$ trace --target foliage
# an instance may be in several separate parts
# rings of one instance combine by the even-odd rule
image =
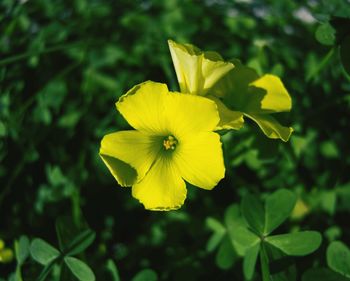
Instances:
[[[37,280],[44,268],[52,264],[46,280],[76,280],[91,269],[97,280],[241,280],[272,276],[274,280],[349,280],[349,261],[350,229],[347,222],[350,209],[350,176],[347,172],[350,163],[348,139],[350,113],[349,42],[349,27],[350,9],[348,0],[293,1],[289,0],[253,1],[196,1],[176,0],[162,1],[52,0],[21,1],[3,0],[0,5],[0,238],[15,255],[13,261],[0,264],[0,280]],[[166,83],[172,91],[179,90],[167,44],[168,39],[199,46],[204,50],[216,50],[227,60],[238,58],[260,76],[269,73],[280,77],[292,97],[293,108],[290,113],[278,113],[278,120],[295,130],[288,143],[268,139],[256,128],[248,123],[242,130],[222,135],[226,172],[225,177],[214,190],[207,192],[188,187],[187,204],[180,210],[164,214],[146,211],[130,197],[129,192],[117,185],[97,153],[103,136],[114,131],[131,129],[113,106],[117,99],[134,85],[149,80]],[[55,258],[44,267],[33,258],[40,259],[43,245],[45,254]],[[56,224],[56,232],[54,223],[57,217],[68,217],[71,223]],[[74,243],[70,245],[83,229],[92,229]],[[33,243],[40,248],[33,256]],[[57,250],[48,250],[47,243]],[[95,241],[91,233],[96,233]]]

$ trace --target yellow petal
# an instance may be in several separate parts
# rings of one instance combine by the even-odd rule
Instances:
[[[242,112],[237,111],[233,111],[227,108],[221,100],[212,96],[208,97],[216,103],[219,114],[220,119],[219,123],[216,128],[216,130],[220,130],[227,129],[225,130],[233,129],[238,130],[242,128],[244,123],[243,114]]]
[[[188,44],[179,44],[173,41],[169,40],[169,47],[172,59],[178,80],[180,86],[181,92],[199,95],[206,95],[209,89],[222,77],[234,67],[233,63],[228,62],[224,62],[220,55],[214,52],[203,52],[195,46]]]
[[[179,138],[195,132],[208,131],[213,131],[219,122],[219,114],[215,102],[207,98],[191,95],[186,95],[178,93],[170,93],[165,99],[165,105],[168,123],[167,124],[170,133]]]
[[[147,135],[137,131],[121,131],[104,136],[101,142],[100,153],[102,159],[113,175],[121,186],[130,186],[144,177],[154,162],[161,148],[161,142],[162,140],[154,136]]]
[[[127,92],[126,94],[122,96],[116,104],[118,110],[133,128],[146,133],[159,134],[166,134],[167,121],[165,116],[164,99],[168,93],[168,88],[165,84],[148,81],[137,85]]]
[[[169,92],[165,84],[148,81],[138,85],[133,88],[117,102],[117,108],[129,123],[132,126],[136,129],[147,134],[159,135],[164,136],[176,133],[181,134],[190,132],[194,130],[199,131],[212,131],[219,122],[219,118],[215,102],[203,97],[182,94],[174,92]]]
[[[289,127],[285,127],[278,123],[272,116],[265,114],[255,114],[249,113],[251,114],[244,114],[248,117],[257,123],[267,137],[274,139],[278,139],[279,138],[286,142],[288,141],[293,131],[293,128]]]
[[[292,106],[291,98],[279,77],[272,75],[268,74],[263,76],[249,84],[249,101],[246,107],[246,112],[263,113],[268,113],[277,112],[290,111]]]
[[[183,205],[187,192],[185,183],[181,177],[177,168],[169,158],[164,156],[157,159],[157,160],[150,170],[143,179],[132,187],[132,195],[142,203],[146,209],[153,210],[165,211],[178,209]]]
[[[263,131],[265,135],[271,138],[280,138],[285,141],[288,140],[293,130],[294,129],[282,126],[272,117],[266,114],[271,113],[285,111],[290,111],[291,107],[291,99],[281,80],[277,77],[269,74],[259,77],[254,70],[235,61],[235,67],[225,76],[211,89],[210,94],[214,95],[223,99],[223,103],[227,108],[241,112],[255,121]],[[218,105],[220,116],[223,121],[220,122],[218,128],[222,127],[226,128],[222,125],[231,118],[226,118],[220,105]],[[231,127],[226,126],[227,130]]]
[[[222,148],[219,135],[212,132],[203,132],[190,135],[180,141],[173,156],[173,160],[176,164],[182,176],[185,180],[193,185],[206,189],[213,189],[224,176],[225,171]]]

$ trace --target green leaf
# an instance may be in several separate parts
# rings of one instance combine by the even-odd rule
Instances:
[[[64,260],[66,264],[73,274],[81,281],[95,281],[95,276],[92,270],[91,270],[89,266],[82,261],[76,258],[72,257],[65,257]]]
[[[64,128],[71,128],[75,126],[77,124],[81,117],[82,113],[78,111],[71,111],[73,112],[69,112],[64,115],[59,119],[58,126]]]
[[[157,276],[156,272],[150,269],[144,269],[138,273],[133,277],[132,281],[156,281],[158,280],[158,276]]]
[[[241,210],[242,214],[249,226],[258,234],[263,234],[264,230],[265,220],[264,215],[265,211],[263,206],[257,197],[249,194],[248,194],[242,199]]]
[[[336,37],[335,36],[336,31],[335,30],[329,23],[324,23],[317,28],[315,35],[317,41],[324,45],[330,46],[334,45]]]
[[[226,236],[221,243],[218,251],[216,257],[216,263],[218,267],[225,270],[231,268],[234,263],[237,259],[238,257],[236,252],[235,251],[229,238]]]
[[[58,238],[59,246],[62,252],[63,251],[67,248],[67,247],[70,242],[81,232],[81,228],[80,230],[73,221],[71,217],[65,216],[61,216],[56,219],[55,228],[56,226],[56,231]]]
[[[29,249],[30,245],[29,240],[26,236],[21,236],[19,240],[17,241],[15,241],[15,248],[16,258],[19,265],[22,265],[25,261],[27,258],[29,254]]]
[[[350,47],[350,35],[348,35],[343,41],[340,46],[339,52],[342,64],[346,72],[350,75],[350,51],[349,53]]]
[[[327,268],[313,268],[308,270],[304,273],[302,277],[302,281],[350,281],[347,278]]]
[[[60,256],[60,252],[55,248],[49,244],[45,241],[39,238],[37,238],[32,241],[30,248],[30,253],[34,260],[43,265],[47,265],[58,257]]]
[[[225,223],[227,228],[227,232],[233,246],[235,250],[239,256],[244,256],[247,249],[251,247],[260,241],[260,239],[255,233],[251,231],[243,218],[241,217],[239,207],[237,204],[235,204],[226,209],[225,216]]]
[[[267,197],[265,204],[265,225],[264,234],[270,234],[274,230],[287,219],[293,210],[296,203],[297,197],[294,193],[288,190],[284,189],[280,189]]]
[[[226,230],[224,226],[217,220],[213,218],[209,217],[206,220],[206,224],[209,228],[215,232],[220,232],[224,233]]]
[[[86,248],[92,244],[95,239],[96,235],[96,233],[90,230],[85,230],[73,239],[73,240],[68,246],[65,252],[67,256],[68,255],[75,255],[80,253],[86,249]]]
[[[315,251],[320,245],[322,240],[322,236],[318,232],[314,231],[305,231],[301,232],[270,236],[265,238],[265,241],[271,244],[283,252],[288,255],[295,256],[302,256],[307,255]]]
[[[318,193],[318,194],[320,197],[320,206],[323,210],[327,211],[330,215],[333,215],[335,213],[336,209],[337,198],[336,195],[336,191],[332,190],[326,190],[324,191]]]
[[[226,228],[218,221],[215,219],[210,217],[206,219],[206,225],[214,232],[208,241],[206,247],[208,252],[212,252],[218,245],[220,243],[226,232]]]
[[[260,239],[255,233],[250,230],[244,225],[238,225],[237,223],[237,226],[233,228],[228,229],[228,233],[232,243],[238,255],[243,256],[244,256],[247,250],[255,244],[259,242],[261,240]]]
[[[350,278],[350,251],[348,247],[343,243],[339,241],[334,241],[328,246],[327,251],[327,262],[329,267],[333,270],[345,276]]]
[[[320,151],[324,157],[329,158],[337,159],[340,156],[340,152],[336,142],[332,141],[333,140],[329,140],[321,143],[320,147]]]
[[[246,280],[251,280],[254,274],[255,270],[256,263],[260,248],[260,243],[258,243],[246,251],[243,262],[243,272]]]
[[[107,262],[107,268],[110,274],[112,275],[113,281],[120,281],[120,278],[118,270],[116,265],[115,264],[112,259],[109,259]]]
[[[75,224],[71,217],[64,216],[66,217],[59,217],[56,221],[56,231],[58,238],[61,251],[67,254],[72,255],[78,254],[84,250],[94,241],[95,237],[95,233],[88,228],[87,224],[84,220],[80,221],[80,225]]]

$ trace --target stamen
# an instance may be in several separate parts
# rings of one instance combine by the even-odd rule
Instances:
[[[163,145],[165,149],[166,150],[175,150],[176,146],[178,142],[176,138],[174,136],[170,135],[166,137],[163,141]]]

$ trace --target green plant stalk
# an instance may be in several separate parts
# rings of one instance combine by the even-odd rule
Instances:
[[[264,241],[262,241],[261,244],[260,256],[260,260],[262,276],[262,280],[265,281],[271,281],[270,277],[269,262],[268,256],[266,251]]]
[[[16,279],[16,281],[23,281],[22,275],[21,272],[21,265],[18,264],[16,267],[15,273]]]
[[[334,53],[336,47],[333,47],[326,55],[322,60],[317,67],[311,74],[307,76],[306,81],[308,82],[312,79],[328,64]]]
[[[74,42],[76,43],[62,44],[50,47],[47,48],[41,51],[30,51],[5,58],[5,59],[0,60],[0,66],[2,66],[19,61],[25,59],[34,55],[40,55],[53,52],[59,51],[73,47],[79,46],[80,45],[84,43],[82,42]]]
[[[44,267],[44,268],[39,276],[36,281],[42,281],[46,280],[46,279],[51,271],[57,259],[56,259],[51,262],[51,263]]]

